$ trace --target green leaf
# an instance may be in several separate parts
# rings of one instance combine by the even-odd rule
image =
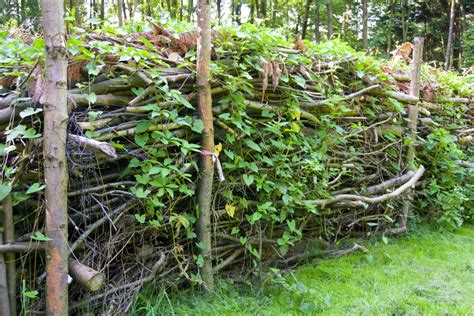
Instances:
[[[190,102],[183,97],[180,91],[176,90],[171,90],[170,93],[173,98],[180,103],[186,107],[190,109],[194,109],[194,108]]]
[[[0,184],[0,201],[3,201],[10,193],[12,188],[11,185],[7,184]]]
[[[203,121],[200,119],[195,119],[193,122],[192,129],[191,127],[192,131],[193,131],[200,134],[203,131],[204,127]]]
[[[254,177],[255,176],[251,175],[244,174],[243,177],[244,183],[248,186],[250,186],[254,181]]]
[[[145,190],[141,187],[135,188],[137,187],[133,187],[130,189],[133,194],[138,198],[145,198],[152,192],[149,190]]]
[[[245,141],[246,145],[251,148],[255,150],[256,151],[261,152],[261,149],[259,145],[253,141],[248,139],[246,140]]]
[[[139,215],[141,214],[135,214],[135,218],[139,223],[144,224],[146,220],[146,216],[143,214]]]
[[[42,190],[47,186],[45,185],[40,185],[40,183],[35,183],[29,187],[26,193],[26,194],[30,194],[38,192]]]
[[[31,237],[32,240],[43,241],[49,241],[53,239],[44,235],[44,234],[39,231],[35,232]]]
[[[248,239],[245,237],[240,237],[240,241],[242,245],[245,245]]]
[[[144,122],[141,122],[136,126],[135,131],[138,135],[139,134],[146,132],[152,125],[152,123],[148,121]]]
[[[86,94],[85,96],[87,101],[91,104],[95,104],[95,103],[97,100],[97,95],[93,92],[89,93],[91,94]]]
[[[25,291],[24,290],[23,295],[29,298],[34,299],[38,297],[36,296],[40,293],[38,291],[34,290],[32,291]]]
[[[149,135],[148,133],[145,133],[141,134],[136,134],[134,135],[134,139],[137,145],[141,146],[139,147],[144,147],[148,141],[149,139]]]
[[[35,114],[39,113],[43,111],[41,108],[37,108],[35,109],[30,107],[24,110],[19,113],[20,117],[23,118],[34,115]]]

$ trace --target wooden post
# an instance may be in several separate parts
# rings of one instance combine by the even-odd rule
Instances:
[[[44,110],[43,155],[44,155],[45,201],[46,212],[45,217],[45,234],[52,239],[47,242],[46,257],[46,315],[68,315],[68,257],[69,253],[68,238],[67,193],[68,176],[67,171],[66,148],[68,118],[67,109],[67,50],[65,36],[64,14],[62,0],[41,0],[41,5],[43,20],[46,56],[45,65]]]
[[[407,163],[409,170],[416,170],[415,164],[416,146],[417,131],[418,111],[418,103],[408,105],[408,114],[409,142],[407,156]],[[411,74],[411,81],[409,95],[415,97],[419,98],[421,84],[420,77],[420,71],[422,63],[422,56],[424,39],[421,37],[415,37],[414,41],[413,58],[413,66]],[[408,193],[406,201],[405,199],[403,209],[402,227],[406,227],[407,222],[410,211],[410,206],[412,198],[412,194]]]
[[[214,169],[212,155],[214,151],[214,136],[211,89],[209,84],[210,70],[211,44],[210,7],[210,0],[198,0],[197,15],[197,29],[198,33],[197,46],[197,77],[198,99],[198,112],[204,127],[201,136],[201,145],[202,149],[200,160],[200,177],[197,191],[198,207],[199,217],[198,215],[197,229],[198,237],[202,246],[201,251],[204,261],[202,269],[202,276],[206,290],[212,292],[214,288],[214,282],[212,264],[211,241],[211,205]]]
[[[6,266],[8,287],[8,291],[10,306],[10,316],[17,316],[16,301],[16,270],[15,253],[10,252],[5,254],[5,260]],[[3,201],[3,208],[4,222],[3,226],[4,230],[3,234],[4,236],[4,242],[8,244],[14,242],[14,226],[13,215],[12,198],[9,194]]]
[[[424,39],[421,37],[415,37],[414,41],[413,60],[413,66],[411,74],[411,78],[409,94],[411,96],[419,98],[421,82],[420,79],[420,72],[422,61],[423,43]],[[417,169],[414,165],[416,146],[416,138],[418,115],[418,104],[410,104],[408,107],[408,126],[410,133],[410,144],[408,150],[407,162],[411,171]]]
[[[7,273],[4,255],[3,253],[0,253],[0,315],[10,315],[10,305],[8,289]],[[3,227],[3,208],[0,213],[0,227]],[[3,244],[3,234],[0,233],[0,245]]]

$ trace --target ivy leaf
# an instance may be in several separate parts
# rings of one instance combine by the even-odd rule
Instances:
[[[2,200],[7,197],[10,193],[12,188],[11,185],[7,184],[0,184],[0,201],[4,201]]]
[[[248,239],[245,237],[240,237],[240,241],[242,245],[245,245]]]
[[[192,130],[193,131],[200,134],[203,131],[204,127],[203,121],[200,119],[195,119],[191,128]]]
[[[87,101],[91,104],[95,104],[95,103],[97,100],[97,95],[93,92],[89,93],[91,94],[86,94],[85,96]]]
[[[144,224],[146,220],[146,216],[143,214],[139,215],[141,214],[135,214],[135,218],[139,223]]]
[[[244,183],[248,186],[250,186],[254,181],[254,177],[255,176],[251,175],[244,174],[243,177]]]
[[[246,145],[251,148],[255,150],[256,151],[261,152],[261,149],[259,145],[253,141],[248,139],[249,140],[245,140]]]
[[[100,70],[97,66],[95,60],[91,60],[86,66],[86,70],[87,69],[89,75],[91,75],[95,76],[99,74]]]
[[[38,231],[34,233],[35,234],[31,236],[32,241],[33,240],[42,241],[49,241],[53,239],[49,237],[44,235],[44,234]]]
[[[39,113],[43,111],[41,108],[37,108],[35,109],[30,107],[24,110],[19,113],[20,117],[23,118],[34,115],[35,114]]]
[[[35,183],[29,187],[26,193],[27,194],[32,194],[38,192],[42,190],[47,186],[45,185],[40,185],[40,183]]]

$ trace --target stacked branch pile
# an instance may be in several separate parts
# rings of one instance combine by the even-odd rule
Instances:
[[[410,65],[384,63],[355,52],[339,41],[307,47],[298,40],[294,46],[284,46],[282,40],[267,30],[247,30],[243,28],[214,34],[212,95],[216,144],[213,155],[218,177],[213,196],[213,246],[214,270],[237,278],[249,276],[254,269],[277,264],[288,266],[305,258],[304,240],[315,239],[334,241],[353,234],[395,234],[406,230],[401,209],[405,195],[412,189],[415,196],[414,208],[421,216],[438,219],[445,215],[442,207],[426,209],[433,182],[440,184],[443,168],[450,168],[456,185],[465,187],[464,197],[472,193],[472,163],[467,158],[472,152],[473,82],[427,67],[423,69],[421,98],[407,95]],[[68,134],[70,270],[74,280],[71,286],[71,309],[111,308],[120,314],[128,309],[136,292],[148,281],[160,285],[200,281],[199,268],[202,264],[195,232],[197,164],[202,123],[197,117],[194,53],[195,33],[191,32],[176,36],[154,24],[153,31],[119,37],[100,34],[73,37],[70,41]],[[4,94],[0,96],[1,154],[3,159],[1,197],[12,196],[15,221],[15,239],[0,246],[0,253],[19,252],[24,259],[18,271],[31,289],[37,289],[41,297],[44,284],[42,244],[48,237],[43,235],[44,203],[42,173],[42,64],[40,56],[37,62],[20,63],[14,76],[11,69],[2,68]],[[407,142],[407,107],[417,103],[419,111],[416,170],[410,170],[406,164]],[[470,204],[467,198],[460,205],[464,210],[453,221],[469,217]],[[41,300],[32,300],[32,309],[43,310]],[[449,185],[437,189],[442,195]],[[455,87],[457,81],[467,85]]]

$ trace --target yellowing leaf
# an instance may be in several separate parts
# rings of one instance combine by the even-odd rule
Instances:
[[[220,143],[214,146],[214,153],[218,156],[220,155],[218,154],[222,151],[222,147],[223,147],[221,143]]]
[[[229,216],[233,218],[235,213],[236,207],[234,205],[230,204],[226,204],[225,208],[226,212]]]
[[[296,122],[291,122],[291,124],[293,128],[296,132],[300,132],[301,128],[300,125]]]

